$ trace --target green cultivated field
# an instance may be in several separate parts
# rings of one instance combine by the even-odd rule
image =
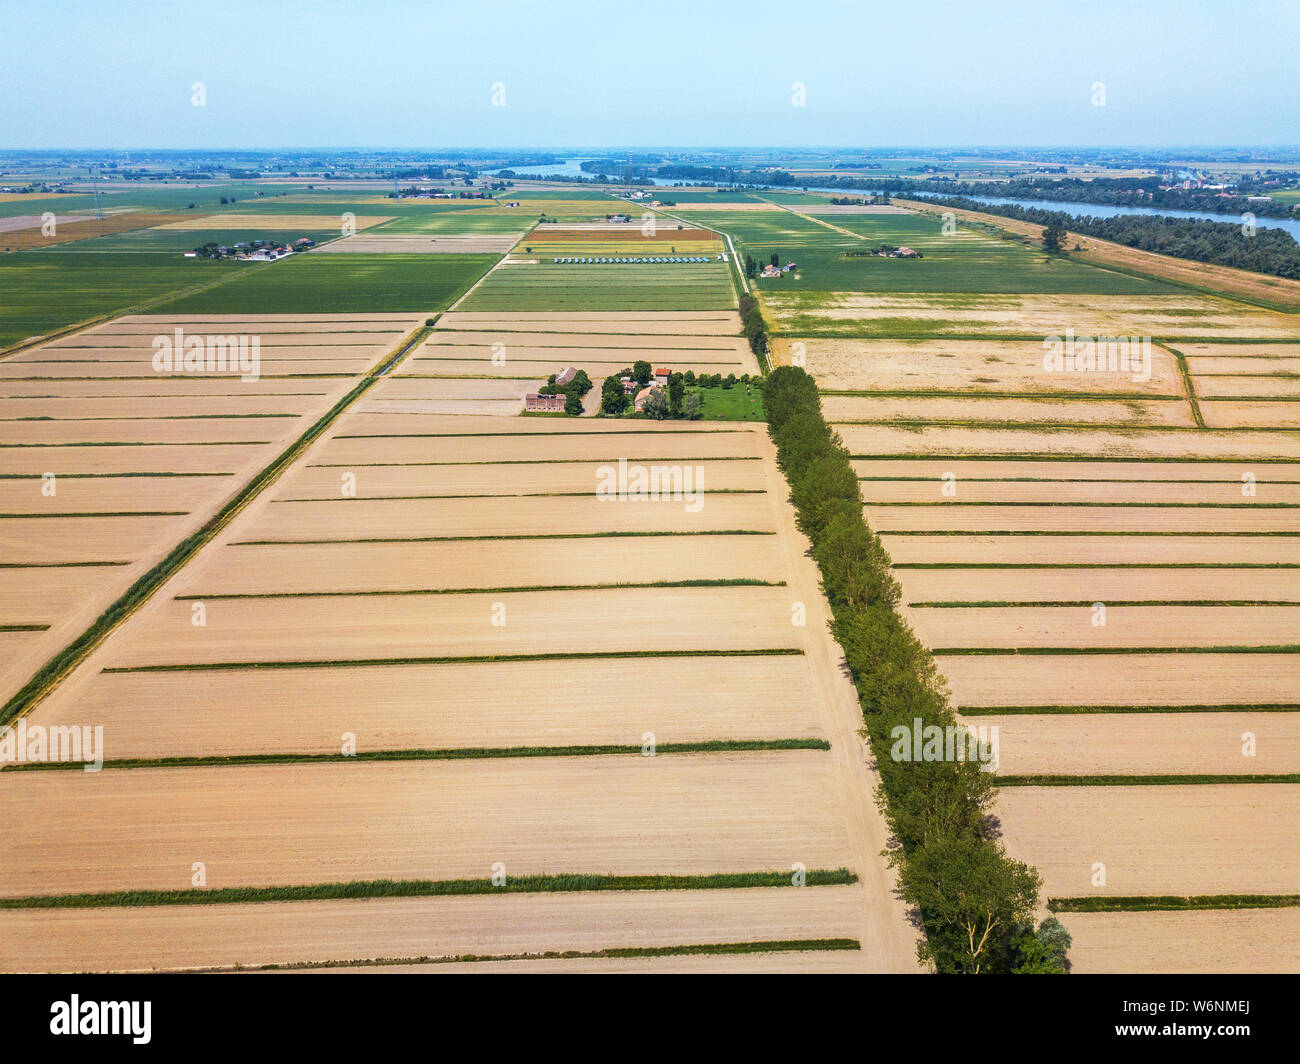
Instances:
[[[222,314],[395,312],[399,311],[432,312],[443,309],[461,295],[495,261],[496,255],[432,255],[384,254],[371,255],[339,253],[327,255],[303,255],[281,260],[252,275],[206,291],[169,301],[155,308],[156,313],[215,313]]]
[[[763,293],[832,292],[1042,293],[1131,294],[1175,293],[1180,290],[1160,282],[1108,271],[1061,257],[1052,258],[1013,241],[995,239],[961,226],[952,236],[944,236],[937,218],[918,215],[833,215],[824,220],[845,233],[789,211],[773,212],[725,212],[693,214],[701,223],[730,232],[741,256],[749,253],[763,266],[775,251],[783,263],[796,261],[799,280],[788,274],[776,279],[751,281]],[[925,256],[920,259],[889,259],[872,255],[850,257],[847,253],[873,250],[881,244],[911,247]]]
[[[230,229],[198,230],[170,230],[156,227],[61,244],[56,244],[45,250],[52,254],[118,252],[173,252],[173,257],[182,256],[184,252],[211,242],[227,246],[242,242],[261,240],[289,243],[301,237],[308,237],[318,243],[339,237],[339,229],[252,230]],[[194,260],[183,260],[188,266]]]
[[[727,264],[712,261],[700,264],[626,264],[558,265],[546,263],[504,266],[493,272],[459,309],[467,311],[562,311],[703,310],[729,308],[736,305]]]
[[[245,263],[215,263],[183,259],[174,254],[87,254],[41,251],[0,256],[0,346],[6,346],[36,335],[43,335],[81,321],[125,309],[143,301],[229,276],[237,270],[256,270]],[[250,274],[249,283],[258,280]]]
[[[404,211],[392,221],[367,229],[366,233],[423,234],[447,235],[470,234],[493,234],[524,233],[537,223],[539,213],[521,208],[512,209],[442,210],[416,210]]]

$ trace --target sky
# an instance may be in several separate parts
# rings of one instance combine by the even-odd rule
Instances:
[[[485,0],[469,2],[238,0],[187,3],[0,0],[0,148],[143,148],[761,146],[1293,145],[1300,142],[1300,2],[1296,0],[1150,0],[902,2],[671,0],[664,2]]]

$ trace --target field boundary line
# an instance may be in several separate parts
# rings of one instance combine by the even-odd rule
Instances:
[[[157,890],[126,890],[99,893],[36,895],[0,898],[0,910],[241,904],[293,901],[323,901],[362,898],[398,898],[556,892],[626,891],[776,888],[806,889],[794,886],[790,871],[758,871],[750,872],[670,875],[650,874],[555,873],[514,876],[498,887],[491,879],[384,879],[296,885]],[[846,868],[807,870],[805,887],[853,885],[859,878]]]
[[[1182,352],[1159,340],[1154,340],[1155,345],[1167,351],[1173,355],[1178,367],[1194,422],[1199,429],[1204,429],[1208,427],[1205,422],[1201,411],[1192,376],[1186,358]]]
[[[360,752],[355,754],[287,752],[279,753],[213,755],[104,759],[101,767],[117,770],[173,768],[212,768],[257,765],[341,764],[410,761],[443,761],[542,758],[648,756],[641,745],[597,744],[556,746],[412,748]],[[727,740],[723,739],[656,744],[655,754],[770,753],[807,750],[823,752],[830,750],[828,741],[818,738]],[[84,767],[81,762],[66,761],[11,763],[0,768],[0,772],[78,770]]]

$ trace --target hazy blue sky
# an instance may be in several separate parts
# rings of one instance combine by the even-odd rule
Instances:
[[[0,147],[111,147],[773,145],[1293,144],[1300,141],[1300,0],[1125,0],[879,3],[694,0],[662,2],[486,0],[452,3],[231,0],[187,3],[0,0]],[[193,83],[206,86],[206,107],[191,105]],[[806,107],[792,105],[794,83],[806,85]],[[505,106],[491,105],[495,83],[504,84]],[[1092,105],[1096,82],[1105,84],[1105,106]]]

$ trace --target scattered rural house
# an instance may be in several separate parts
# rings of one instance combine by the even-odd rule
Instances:
[[[659,391],[661,389],[656,385],[650,385],[638,392],[634,400],[634,409],[639,412],[644,410],[645,402],[651,394]]]
[[[565,367],[555,376],[555,386],[562,388],[571,382],[576,375],[577,370],[572,367]]]
[[[670,370],[665,367],[659,367],[654,370],[655,381],[657,385],[666,387],[668,383],[670,374]]]
[[[762,271],[760,276],[764,278],[775,278],[781,276],[782,271],[777,266],[767,265]]]
[[[564,412],[565,408],[566,397],[562,394],[558,395],[543,395],[535,393],[528,393],[525,397],[526,410],[533,412]]]
[[[637,383],[632,377],[622,377],[621,380],[625,394],[631,394],[637,390]]]

